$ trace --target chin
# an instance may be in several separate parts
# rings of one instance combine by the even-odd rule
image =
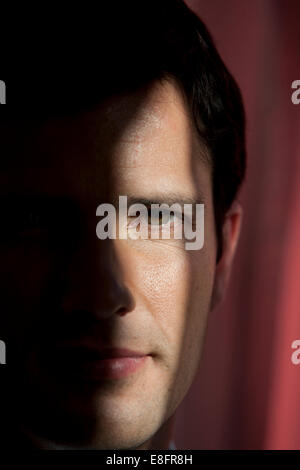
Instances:
[[[153,426],[153,423],[142,423],[137,420],[133,423],[132,419],[129,423],[125,421],[116,423],[114,422],[99,423],[98,429],[94,429],[94,433],[85,444],[86,445],[91,448],[101,450],[112,450],[116,449],[121,450],[132,450],[143,446],[156,432],[157,428]]]

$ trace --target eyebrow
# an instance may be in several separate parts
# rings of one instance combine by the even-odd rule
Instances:
[[[182,207],[186,204],[194,205],[199,204],[205,204],[205,196],[201,193],[196,196],[193,196],[176,193],[172,193],[168,192],[169,193],[156,193],[148,197],[133,195],[131,194],[127,195],[127,204],[132,205],[138,203],[146,205],[144,206],[149,206],[152,204],[166,204],[170,206],[174,204],[179,203]]]
[[[10,212],[12,214],[19,214],[23,211],[32,209],[37,210],[49,215],[58,215],[65,216],[65,214],[73,214],[78,211],[73,201],[68,198],[41,194],[21,193],[14,193],[12,194],[0,194],[0,211],[7,216]]]
[[[0,195],[0,211],[6,213],[13,208],[20,210],[32,206],[37,209],[41,210],[42,209],[49,213],[49,211],[64,214],[67,212],[74,214],[77,210],[77,204],[68,197],[61,197],[37,194],[7,194],[3,195]],[[164,193],[156,193],[148,197],[131,194],[120,194],[113,197],[111,201],[102,201],[98,203],[111,202],[116,208],[119,203],[119,196],[123,195],[127,197],[127,205],[130,206],[134,204],[142,204],[146,206],[151,206],[151,204],[167,204],[169,207],[176,203],[183,207],[185,203],[193,206],[197,204],[205,204],[205,198],[202,192],[196,196],[193,196],[170,192]]]

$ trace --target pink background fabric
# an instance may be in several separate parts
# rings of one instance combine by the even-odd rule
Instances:
[[[210,316],[201,366],[196,381],[178,410],[174,441],[178,449],[300,449],[300,365],[294,365],[291,360],[293,340],[300,339],[300,105],[294,105],[291,100],[291,82],[300,79],[300,1],[294,0],[187,0],[187,4],[195,10],[207,25],[225,62],[240,85],[245,103],[248,122],[247,130],[248,164],[247,179],[239,198],[244,208],[243,227],[226,299]]]

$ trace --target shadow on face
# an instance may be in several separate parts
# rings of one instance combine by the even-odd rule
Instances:
[[[21,425],[36,435],[57,443],[103,449],[132,449],[162,446],[169,431],[167,426],[194,379],[200,360],[208,312],[210,308],[215,272],[216,245],[212,195],[211,170],[204,147],[198,141],[187,105],[176,85],[169,82],[155,83],[134,92],[107,99],[91,110],[61,118],[3,126],[0,130],[3,159],[0,171],[0,193],[4,224],[0,242],[1,260],[0,270],[1,300],[0,333],[7,346],[7,364],[1,392],[12,427]],[[205,206],[204,247],[200,250],[186,250],[183,239],[99,239],[96,234],[97,208],[102,203],[118,204],[119,195],[127,195],[128,201],[185,202],[202,202]],[[141,353],[143,359],[135,360],[99,358],[102,350],[110,348],[124,348]]]

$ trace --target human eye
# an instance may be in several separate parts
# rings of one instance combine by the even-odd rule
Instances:
[[[167,209],[163,209],[158,211],[154,210],[154,211],[149,207],[147,208],[148,214],[148,224],[152,226],[158,226],[163,227],[167,225],[169,225],[175,222],[176,221],[176,217],[177,215]]]
[[[145,224],[145,233],[148,233],[147,238],[160,239],[171,239],[180,237],[177,232],[181,230],[182,216],[180,211],[173,210],[168,207],[156,206],[155,204],[154,207],[147,207],[147,220]]]
[[[23,242],[40,239],[49,233],[49,229],[46,216],[36,208],[26,207],[18,207],[14,206],[12,207],[7,207],[5,211],[2,211],[2,220],[1,241],[6,243]]]
[[[173,225],[180,218],[179,214],[173,212],[166,208],[161,208],[158,210],[150,206],[145,205],[145,211],[138,211],[138,213],[133,216],[129,216],[129,228],[133,228],[142,222],[144,224],[149,227],[162,228]]]
[[[34,232],[39,231],[46,228],[46,223],[45,218],[44,218],[42,213],[41,213],[37,210],[32,209],[28,209],[23,211],[21,214],[19,222],[19,231],[24,233],[29,232]]]
[[[0,208],[2,227],[0,238],[1,243],[8,244],[23,244],[44,242],[49,241],[57,228],[58,217],[53,215],[46,205],[37,201],[32,198],[23,198],[13,197],[6,200],[1,201]]]

